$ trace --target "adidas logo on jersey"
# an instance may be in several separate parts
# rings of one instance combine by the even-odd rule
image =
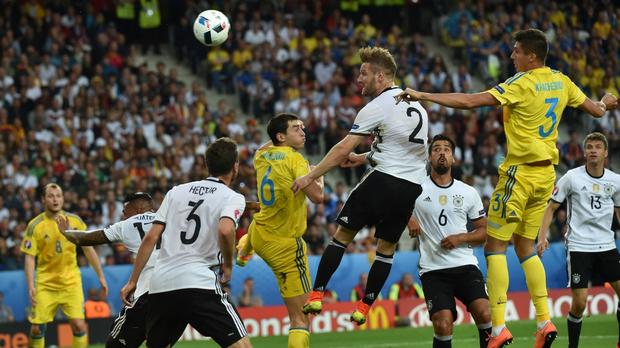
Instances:
[[[348,223],[348,218],[347,216],[343,216],[339,218],[342,222],[347,223]]]
[[[427,202],[431,202],[432,201],[430,197],[428,196],[422,201]]]
[[[583,186],[581,190],[582,191],[587,191],[587,187],[585,186]]]

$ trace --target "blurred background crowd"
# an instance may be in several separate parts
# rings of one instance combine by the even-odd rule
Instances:
[[[365,45],[379,45],[390,49],[398,63],[397,84],[425,91],[472,92],[487,89],[515,73],[509,57],[512,49],[511,32],[532,26],[545,31],[552,45],[546,64],[567,74],[590,96],[598,100],[606,91],[617,95],[620,84],[620,8],[608,0],[558,1],[328,1],[278,0],[270,1],[116,0],[68,1],[58,0],[4,0],[0,16],[0,270],[24,269],[19,246],[28,221],[43,210],[40,197],[42,186],[55,181],[65,189],[65,209],[79,215],[92,230],[120,221],[123,197],[134,191],[151,192],[158,205],[167,190],[177,184],[206,177],[203,155],[207,145],[220,136],[230,136],[240,145],[241,169],[235,188],[250,200],[256,200],[256,181],[252,163],[254,151],[267,140],[263,125],[276,112],[294,112],[304,120],[307,139],[306,152],[314,163],[349,131],[357,112],[366,102],[355,82],[360,61],[355,51]],[[428,105],[431,135],[444,133],[456,141],[454,176],[476,187],[488,205],[505,149],[501,109],[487,108],[464,111]],[[307,238],[310,254],[320,254],[336,228],[334,220],[349,191],[363,173],[364,169],[342,170],[326,182],[325,203],[309,206]],[[595,122],[570,109],[564,115],[559,146],[562,160],[559,172],[582,164],[582,132],[598,129],[610,139],[611,153],[620,147],[619,111],[610,112]],[[231,22],[230,38],[221,47],[207,48],[196,41],[191,30],[195,16],[206,8],[217,8],[227,14]],[[131,262],[131,256],[121,245],[98,247],[99,254],[106,265]],[[566,210],[559,209],[552,227],[551,240],[559,241],[566,230]],[[372,230],[363,232],[348,251],[363,252],[372,249]],[[177,68],[157,58],[166,55],[192,70],[193,79],[180,79]],[[244,234],[252,216],[245,214],[238,234]],[[440,48],[432,53],[429,43]],[[368,148],[371,139],[357,150]]]

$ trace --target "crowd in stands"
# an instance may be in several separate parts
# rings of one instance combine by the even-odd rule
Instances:
[[[179,183],[206,177],[203,155],[207,145],[220,136],[231,136],[240,146],[241,166],[236,188],[250,200],[256,200],[256,182],[251,156],[266,139],[262,127],[274,112],[294,112],[304,120],[307,136],[306,153],[320,156],[348,133],[357,112],[366,103],[355,82],[360,59],[355,53],[360,46],[381,45],[394,53],[398,66],[396,84],[428,91],[475,92],[474,80],[481,79],[489,87],[515,73],[510,63],[511,31],[532,26],[544,29],[553,44],[547,64],[568,74],[590,95],[598,100],[604,90],[618,95],[619,71],[620,9],[612,7],[610,1],[550,2],[518,1],[463,3],[453,10],[433,8],[444,44],[453,48],[461,64],[450,72],[442,55],[431,53],[420,33],[402,30],[411,27],[400,15],[390,22],[377,18],[375,8],[341,11],[338,1],[216,2],[231,20],[230,38],[220,47],[206,49],[192,37],[193,18],[204,9],[203,1],[161,2],[163,21],[158,38],[169,40],[177,58],[205,81],[181,82],[177,71],[157,61],[138,65],[139,47],[133,44],[139,34],[116,22],[113,1],[47,2],[39,0],[3,1],[0,29],[0,269],[24,269],[19,247],[28,221],[42,211],[41,187],[55,181],[65,189],[65,209],[79,215],[91,229],[104,227],[121,219],[122,199],[134,190],[150,192],[158,204],[167,190]],[[429,105],[430,135],[444,133],[457,142],[454,176],[475,186],[487,202],[497,180],[497,168],[505,151],[500,109],[488,108],[464,111]],[[326,203],[309,207],[307,238],[310,254],[320,254],[336,228],[335,217],[363,170],[341,170],[342,182],[327,183]],[[597,124],[588,124],[588,131],[597,128],[608,135],[612,149],[620,147],[618,111],[609,113]],[[574,134],[566,144],[559,144],[565,169],[581,164],[580,134]],[[130,262],[132,256],[121,246],[97,248],[106,265]],[[371,250],[372,230],[366,230],[350,247],[350,252]],[[208,99],[203,82],[220,93],[234,94],[239,103]],[[566,224],[566,212],[560,208],[554,227],[553,240],[560,240]],[[244,215],[239,233],[244,233],[252,216]],[[579,113],[570,111],[564,117],[574,121]],[[371,139],[357,150],[369,149]]]

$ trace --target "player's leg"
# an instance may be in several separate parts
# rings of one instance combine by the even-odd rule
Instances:
[[[47,325],[45,324],[31,324],[30,331],[29,348],[45,348],[45,336]]]
[[[453,280],[453,274],[448,274],[449,270],[438,270],[424,273],[420,278],[422,283],[423,290],[426,296],[425,300],[434,329],[433,348],[447,347],[451,347],[453,323],[456,317],[455,288]]]
[[[471,314],[477,326],[479,335],[480,348],[486,348],[490,337],[492,328],[489,302],[485,287],[484,278],[478,267],[471,265],[457,267],[458,272],[454,275],[452,284],[456,284],[454,292],[456,298],[466,305],[468,310]]]
[[[290,320],[290,327],[288,337],[288,348],[306,348],[310,347],[309,320],[307,315],[302,312],[302,308],[308,297],[308,294],[304,294],[292,297],[284,298],[283,299],[286,305]]]
[[[339,226],[331,241],[325,249],[321,258],[314,283],[313,290],[322,293],[325,289],[331,277],[338,267],[346,250],[348,244],[352,241],[358,230],[352,230],[342,226]]]
[[[188,323],[188,312],[193,308],[188,295],[182,290],[175,290],[167,292],[153,294],[149,294],[147,305],[145,326],[146,328],[146,346],[149,348],[156,348],[169,347],[174,345],[185,329]]]
[[[611,285],[620,298],[620,255],[617,249],[615,249],[595,254],[597,255],[593,269],[598,270],[602,273],[603,279]],[[619,332],[618,345],[620,345],[620,304],[616,311],[616,316],[619,328]]]
[[[570,310],[568,314],[567,323],[568,332],[569,348],[575,348],[579,346],[579,342],[583,316],[587,300],[588,288],[573,288],[571,292],[572,294],[572,302]]]
[[[146,310],[148,298],[148,294],[143,294],[138,299],[133,302],[131,307],[124,306],[112,325],[111,329],[106,342],[106,348],[137,348],[144,342],[146,334],[145,322],[146,320]]]
[[[529,186],[524,185],[531,193],[522,217],[522,227],[515,232],[514,239],[515,249],[525,275],[528,291],[536,311],[537,331],[534,347],[550,347],[557,335],[557,329],[550,319],[545,269],[536,251],[536,240],[545,210],[554,188],[555,171],[553,166],[538,167],[534,166],[524,166],[523,177],[518,176],[518,180],[523,179]]]
[[[571,307],[568,314],[567,323],[569,347],[578,347],[580,334],[582,325],[582,316],[586,306],[589,282],[592,274],[592,253],[578,252],[570,251],[567,257],[567,270],[569,282],[568,285],[571,289],[572,301]]]
[[[81,284],[77,284],[71,288],[64,291],[63,294],[59,294],[61,307],[65,315],[69,318],[69,322],[73,335],[72,347],[77,348],[83,348],[88,347],[87,326],[84,317],[84,298]]]
[[[184,289],[179,291],[185,298],[185,304],[191,308],[188,312],[188,323],[202,335],[211,337],[216,343],[222,347],[238,347],[240,348],[251,347],[245,326],[235,307],[229,300],[229,296],[223,290],[217,282],[215,290],[197,289]]]
[[[29,317],[29,320],[31,324],[30,333],[29,347],[34,348],[41,348],[45,347],[45,335],[48,322],[52,322],[56,311],[59,304],[54,292],[43,289],[37,289],[35,296],[36,305],[32,307],[32,311]]]

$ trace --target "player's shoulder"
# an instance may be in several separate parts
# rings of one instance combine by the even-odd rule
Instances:
[[[573,168],[568,170],[563,176],[564,177],[568,179],[579,176],[587,175],[587,170],[586,172],[585,166],[578,166],[580,167]]]
[[[609,177],[609,178],[617,183],[620,183],[620,174],[619,174],[615,172],[610,169],[605,169],[605,175]]]
[[[122,221],[125,224],[132,224],[132,225],[137,222],[150,222],[154,220],[156,216],[155,212],[148,211],[150,212],[146,212],[139,214],[134,215]]]
[[[528,72],[517,72],[517,73],[505,80],[504,83],[505,84],[509,86],[513,85],[517,85],[521,83],[526,80],[527,80]],[[523,78],[526,77],[525,79]]]
[[[65,212],[65,214],[68,218],[69,220],[80,221],[78,222],[83,222],[82,218],[78,215],[74,213],[69,212]]]
[[[39,214],[33,218],[29,221],[26,230],[26,235],[31,236],[34,232],[38,225],[45,220],[45,214],[44,212]]]

